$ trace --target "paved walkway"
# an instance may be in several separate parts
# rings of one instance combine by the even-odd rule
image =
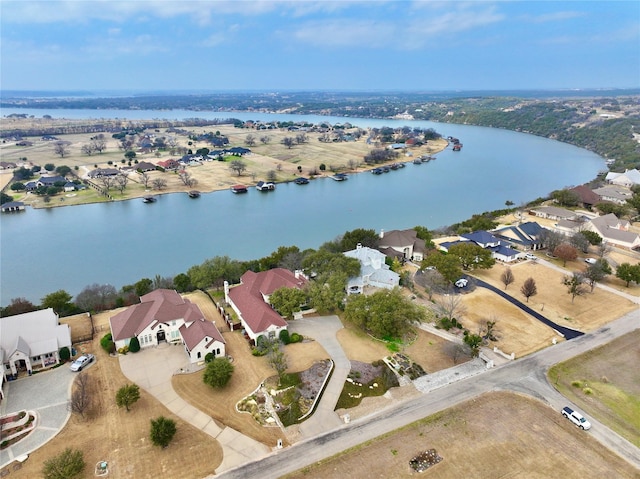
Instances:
[[[121,370],[126,377],[148,392],[179,417],[217,440],[223,448],[223,461],[217,469],[217,473],[260,459],[270,453],[271,449],[259,442],[252,439],[229,427],[220,428],[213,419],[181,398],[172,388],[171,379],[174,373],[188,366],[188,360],[182,347],[164,343],[155,348],[148,348],[137,353],[119,356]]]
[[[28,454],[42,446],[58,434],[61,429],[65,426],[70,416],[67,406],[70,396],[72,383],[77,373],[73,373],[64,365],[55,369],[39,373],[32,376],[5,383],[5,399],[0,405],[0,415],[7,414],[24,410],[37,412],[37,424],[35,430],[24,439],[0,452],[0,468],[5,466],[21,455]]]
[[[325,316],[300,319],[289,323],[290,332],[295,332],[314,339],[320,343],[334,362],[334,370],[315,412],[305,421],[300,424],[299,431],[303,439],[308,439],[341,426],[342,422],[336,413],[335,408],[351,368],[350,362],[337,339],[336,334],[343,326],[338,316]]]

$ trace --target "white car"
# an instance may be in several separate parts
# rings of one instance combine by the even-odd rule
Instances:
[[[95,358],[93,354],[86,354],[79,357],[71,364],[70,369],[71,371],[76,372],[82,371],[83,368],[94,361]]]
[[[561,412],[563,416],[570,420],[572,422],[578,427],[584,430],[588,430],[591,428],[591,424],[583,415],[576,411],[571,409],[570,407],[564,407]]]
[[[468,284],[468,280],[465,278],[461,278],[455,282],[455,286],[459,288],[463,288],[467,286]]]
[[[537,256],[531,253],[526,253],[525,256],[526,259],[529,260],[537,260]]]
[[[597,259],[593,258],[585,258],[585,260],[584,261],[589,264],[595,264],[597,263]]]

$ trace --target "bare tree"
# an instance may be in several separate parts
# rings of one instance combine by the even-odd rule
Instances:
[[[279,383],[282,377],[288,366],[287,358],[280,346],[279,340],[272,340],[268,345],[269,350],[268,353],[268,362],[271,367],[277,372],[279,379]]]
[[[99,134],[92,138],[91,144],[90,144],[93,150],[101,154],[106,148],[106,140],[104,134]]]
[[[555,247],[553,251],[553,255],[559,258],[563,261],[563,266],[566,266],[567,261],[574,261],[577,257],[577,249],[573,246],[567,243],[563,243]]]
[[[480,325],[479,330],[479,334],[484,341],[494,341],[494,342],[499,340],[499,332],[496,326],[498,320],[493,316],[492,319],[487,319]]]
[[[145,187],[146,188],[148,188],[151,178],[148,172],[140,172],[139,174],[141,182]]]
[[[185,186],[194,186],[197,182],[192,176],[190,173],[185,170],[181,170],[178,174],[179,177]]]
[[[95,151],[91,144],[83,144],[81,148],[81,152],[86,155],[91,156],[94,152]]]
[[[57,141],[54,145],[54,153],[62,158],[63,158],[69,154],[69,144],[71,144],[67,141]]]
[[[527,278],[529,279],[526,279],[522,286],[520,290],[522,294],[526,297],[528,303],[530,297],[536,295],[537,293],[537,288],[535,280],[531,277]]]
[[[260,141],[265,145],[269,143],[271,139],[269,136],[265,135],[264,135],[260,137]]]
[[[585,294],[587,290],[583,283],[584,281],[584,277],[580,272],[575,272],[570,276],[565,276],[563,279],[563,283],[567,288],[567,293],[572,296],[572,304],[576,296],[581,296]]]
[[[357,161],[353,159],[349,159],[347,164],[348,164],[349,169],[354,170],[358,167],[358,163]]]
[[[84,372],[80,372],[76,378],[75,382],[75,386],[68,404],[68,410],[75,414],[79,414],[84,420],[85,414],[91,406],[91,396],[89,376]]]
[[[449,319],[457,318],[466,312],[466,308],[462,302],[461,296],[457,294],[444,294],[440,299],[436,300],[436,306],[439,314]]]
[[[153,189],[159,190],[163,190],[167,186],[167,182],[165,179],[159,178],[158,179],[154,179],[152,183]]]
[[[458,364],[459,360],[464,357],[470,357],[470,352],[468,347],[464,343],[452,342],[447,342],[444,347],[444,351],[452,360],[454,365]]]
[[[250,147],[254,146],[256,140],[254,135],[252,134],[248,134],[245,138],[245,144]]]
[[[598,251],[598,255],[600,258],[604,258],[610,253],[612,249],[611,245],[607,242],[606,241],[602,241],[597,247]]]
[[[108,192],[114,184],[115,180],[115,178],[110,176],[101,176],[100,178],[100,182],[101,182],[105,191]]]
[[[307,142],[308,140],[308,136],[304,133],[300,133],[296,135],[295,140],[297,144],[303,144]]]
[[[271,182],[275,182],[277,179],[277,174],[275,170],[269,170],[267,173],[267,180]]]
[[[291,137],[285,137],[284,139],[283,137],[282,144],[285,146],[289,149],[290,149],[294,146],[295,142],[295,140]]]
[[[229,169],[237,173],[238,177],[239,176],[245,171],[246,171],[247,167],[246,163],[241,160],[232,160],[229,166]]]
[[[515,280],[513,273],[511,269],[512,268],[507,267],[503,272],[501,275],[501,280],[505,286],[505,291],[508,287],[508,285],[512,284]]]
[[[127,175],[121,174],[116,176],[115,181],[116,179],[116,187],[122,194],[124,190],[125,190],[128,183],[128,179]]]

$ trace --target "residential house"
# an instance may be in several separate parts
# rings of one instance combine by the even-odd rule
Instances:
[[[13,162],[1,161],[0,162],[0,170],[9,169],[13,169],[17,168],[17,164]]]
[[[156,346],[160,343],[167,342],[174,344],[182,344],[192,363],[202,361],[208,352],[218,356],[226,356],[225,341],[213,322],[207,320],[198,306],[190,301],[184,298],[174,290],[164,289],[158,289],[140,297],[140,304],[133,305],[110,318],[110,324],[113,341],[118,349],[128,346],[133,337],[137,338],[141,348]]]
[[[116,176],[121,172],[115,168],[96,168],[87,174],[89,178],[93,178],[110,177]]]
[[[57,175],[58,176],[42,176],[36,181],[36,185],[39,187],[43,186],[50,187],[48,186],[53,186],[58,182],[62,182],[66,184],[67,183],[67,179],[65,177]]]
[[[247,148],[239,147],[231,147],[233,148],[225,149],[225,153],[233,155],[242,156],[251,153],[251,150]]]
[[[448,252],[453,245],[465,243],[474,243],[484,249],[489,249],[494,259],[505,262],[510,262],[522,257],[523,253],[512,248],[497,237],[486,231],[480,230],[475,232],[460,235],[460,239],[455,241],[444,242],[439,245],[439,249]]]
[[[627,168],[624,173],[620,173],[610,172],[606,174],[605,180],[610,183],[616,185],[622,186],[629,187],[640,184],[640,172],[636,169],[628,170]]]
[[[133,166],[133,167],[136,171],[143,172],[155,171],[156,169],[156,165],[152,163],[144,161],[141,161]]]
[[[492,231],[492,234],[501,241],[501,244],[506,243],[517,247],[521,250],[526,251],[539,249],[541,245],[539,238],[540,232],[544,229],[536,222],[528,222],[518,225],[508,226]]]
[[[632,193],[630,189],[626,187],[617,185],[607,185],[593,190],[596,195],[597,193],[602,201],[609,202],[621,205],[625,205],[627,201],[632,198]]]
[[[283,287],[302,289],[308,281],[300,271],[293,273],[285,268],[276,268],[266,271],[257,273],[252,271],[245,272],[240,279],[240,284],[230,287],[228,283],[224,283],[225,300],[237,314],[246,335],[254,345],[261,335],[271,338],[279,337],[280,331],[287,329],[287,322],[269,305],[269,297],[276,290]]]
[[[357,259],[361,265],[361,269],[360,276],[348,279],[347,290],[347,294],[357,294],[362,293],[365,286],[371,286],[380,288],[391,289],[399,285],[399,275],[391,270],[385,262],[386,255],[377,250],[363,246],[360,243],[355,250],[348,251],[343,253],[345,256]]]
[[[601,201],[600,196],[588,187],[584,185],[580,185],[569,190],[577,196],[579,202],[582,207],[590,210],[591,208]]]
[[[480,246],[484,249],[497,247],[501,244],[500,240],[492,234],[486,231],[480,230],[460,235],[464,240],[475,242],[476,244]]]
[[[2,376],[6,379],[17,377],[21,372],[31,374],[33,370],[42,369],[60,363],[59,351],[64,347],[71,348],[71,334],[69,325],[59,323],[59,315],[51,308],[0,318],[0,356],[3,366]]]
[[[629,230],[630,225],[628,221],[618,219],[613,213],[594,218],[585,224],[585,229],[596,232],[602,237],[605,242],[621,247],[631,249],[636,249],[640,248],[640,235]]]
[[[426,247],[424,240],[418,238],[415,230],[411,229],[405,230],[393,230],[386,233],[383,229],[380,233],[380,237],[378,245],[378,249],[390,257],[397,257],[403,261],[408,260],[419,262],[423,260],[427,248]]]
[[[180,162],[174,159],[170,159],[166,160],[158,161],[158,166],[162,167],[165,171],[173,171],[177,170],[181,168],[181,166]]]
[[[74,183],[69,181],[70,182],[65,183],[64,187],[63,187],[65,192],[71,192],[76,190],[76,186],[78,186]]]
[[[577,215],[574,211],[568,210],[563,208],[552,206],[542,206],[529,211],[530,214],[541,218],[554,220],[569,219],[576,219]]]

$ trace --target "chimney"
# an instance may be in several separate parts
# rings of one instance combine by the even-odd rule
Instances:
[[[357,243],[356,249],[358,250],[362,248],[362,244],[361,243]]]
[[[224,283],[224,287],[225,301],[228,302],[229,302],[229,285],[228,281],[225,280]]]
[[[379,235],[380,239],[384,238],[384,229],[381,229],[380,233]]]

